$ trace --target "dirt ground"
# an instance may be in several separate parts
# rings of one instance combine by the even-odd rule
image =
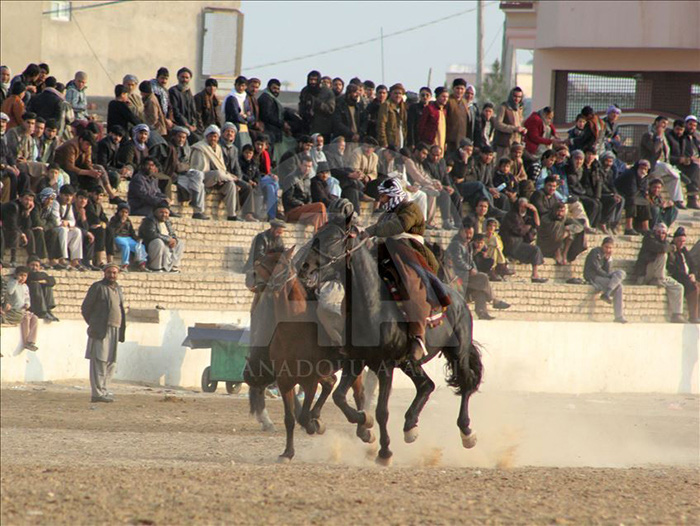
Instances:
[[[472,426],[480,439],[475,449],[463,450],[456,425],[457,399],[446,390],[438,390],[424,410],[417,443],[403,444],[402,415],[413,393],[396,390],[392,399],[391,431],[394,462],[388,469],[375,466],[373,447],[360,443],[331,401],[324,412],[327,433],[311,437],[297,427],[297,457],[288,465],[275,463],[284,446],[281,401],[268,401],[269,413],[277,425],[276,433],[264,433],[248,414],[246,396],[203,393],[121,384],[114,385],[115,404],[91,404],[85,383],[6,385],[1,392],[0,492],[2,525],[47,524],[352,524],[700,524],[699,399],[693,396],[647,395],[587,395],[477,394],[472,401]]]

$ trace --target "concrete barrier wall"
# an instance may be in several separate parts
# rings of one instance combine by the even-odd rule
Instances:
[[[630,324],[624,326],[606,323],[496,321],[475,322],[474,333],[483,350],[485,373],[482,391],[510,391],[567,393],[618,392],[699,393],[698,364],[700,325]],[[209,364],[210,354],[207,349],[191,349],[181,346],[188,328],[197,322],[245,324],[249,321],[248,313],[192,311],[161,311],[160,323],[129,323],[127,330],[127,341],[119,346],[115,379],[185,387],[199,387],[203,369]],[[2,326],[0,337],[3,357],[0,363],[2,383],[64,380],[88,377],[88,361],[84,359],[87,326],[80,321],[70,320],[39,326],[39,350],[35,353],[20,349],[19,328]],[[444,385],[444,360],[437,358],[424,367],[437,385]],[[396,388],[413,387],[402,373],[396,372],[394,384]]]

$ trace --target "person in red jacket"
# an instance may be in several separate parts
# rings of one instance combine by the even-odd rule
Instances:
[[[419,141],[429,145],[439,145],[444,152],[446,140],[446,107],[449,96],[449,92],[443,87],[438,87],[435,91],[436,100],[428,103],[423,111],[418,126],[418,131]]]
[[[560,142],[557,138],[556,134],[556,130],[552,123],[553,122],[554,112],[549,106],[533,113],[527,118],[523,124],[527,131],[525,138],[525,147],[527,152],[533,159],[538,161],[544,151],[551,148]]]

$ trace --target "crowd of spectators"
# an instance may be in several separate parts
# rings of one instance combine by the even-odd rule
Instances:
[[[622,321],[621,278],[605,262],[611,257],[614,234],[644,235],[644,247],[675,222],[679,208],[700,209],[700,142],[695,115],[672,122],[660,115],[640,141],[640,159],[630,167],[618,158],[620,108],[612,103],[602,117],[586,105],[565,136],[554,129],[554,111],[549,106],[524,115],[523,89],[513,87],[505,101],[478,101],[475,88],[459,77],[449,86],[408,92],[400,82],[387,86],[354,78],[347,83],[311,70],[294,109],[279,102],[281,81],[271,78],[263,90],[260,79],[237,77],[229,94],[220,97],[216,78],[207,79],[201,92],[193,93],[191,69],[182,66],[170,88],[170,72],[162,66],[149,81],[128,73],[116,87],[104,122],[89,113],[88,74],[79,70],[65,86],[51,75],[48,64],[31,64],[13,78],[7,66],[0,67],[0,154],[3,261],[17,268],[20,247],[42,269],[98,270],[119,256],[121,269],[177,271],[184,248],[171,223],[173,198],[190,205],[193,219],[207,221],[205,195],[219,192],[229,221],[269,221],[279,218],[320,228],[327,222],[327,209],[335,199],[347,198],[358,212],[363,201],[378,210],[378,185],[394,177],[424,214],[428,229],[456,230],[452,247],[465,283],[479,272],[471,289],[481,304],[493,295],[482,280],[501,281],[513,275],[509,260],[530,265],[532,283],[546,282],[538,271],[547,256],[566,267],[588,248],[587,235],[600,232],[609,236],[586,267],[584,279],[601,290],[603,301],[615,301],[617,321]],[[688,279],[679,278],[678,245],[664,241],[664,264],[651,273],[639,263],[635,278],[663,285],[672,295],[673,283],[683,283],[680,295],[692,295],[695,271],[686,261]],[[102,198],[119,207],[113,218],[106,217]],[[146,216],[137,232],[128,215]],[[673,321],[679,321],[680,311],[672,306]],[[473,261],[465,263],[465,244]],[[40,312],[50,314],[50,299]],[[697,302],[690,316],[697,321]]]

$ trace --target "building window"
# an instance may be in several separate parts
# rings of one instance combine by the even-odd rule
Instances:
[[[50,19],[56,21],[69,22],[71,19],[71,1],[51,1],[50,6]]]
[[[696,116],[700,115],[700,84],[693,84],[691,87],[691,109],[690,114]]]

